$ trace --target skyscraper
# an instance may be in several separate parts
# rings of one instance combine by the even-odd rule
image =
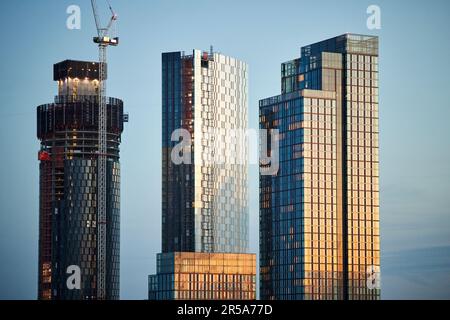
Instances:
[[[247,154],[247,145],[245,141],[230,138],[230,131],[247,129],[248,106],[247,97],[247,65],[239,60],[216,53],[194,50],[191,56],[176,52],[162,53],[162,253],[158,255],[157,274],[149,276],[149,299],[255,299],[255,254],[247,254],[248,242],[247,162],[231,161],[237,153],[244,158]],[[188,145],[178,151],[177,146],[180,142],[178,132],[181,128],[187,136],[181,140]],[[188,160],[178,163],[173,159],[181,154]]]
[[[380,291],[376,284],[380,263],[379,221],[378,98],[378,38],[373,36],[346,34],[301,48],[301,57],[281,65],[282,94],[259,101],[261,129],[279,129],[279,155],[280,165],[278,173],[272,176],[260,175],[260,292],[261,299],[379,299]]]
[[[107,98],[107,217],[106,222],[97,222],[97,187],[98,127],[98,86],[99,82],[98,63],[92,62],[67,60],[54,65],[54,79],[58,85],[58,94],[55,98],[55,103],[37,106],[37,136],[42,143],[39,153],[40,166],[39,251],[38,299],[46,300],[73,299],[97,299],[97,248],[96,244],[98,223],[106,223],[107,236],[106,257],[106,299],[119,299],[120,199],[120,182],[119,149],[124,120],[123,102],[115,98]]]

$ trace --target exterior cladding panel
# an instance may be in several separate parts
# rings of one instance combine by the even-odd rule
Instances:
[[[64,198],[61,202],[57,229],[59,233],[57,244],[58,258],[59,264],[55,265],[56,294],[54,298],[66,300],[96,299],[96,239],[97,235],[96,222],[96,184],[97,164],[95,160],[75,159],[65,161],[64,166],[65,175]],[[119,299],[119,264],[120,210],[119,203],[120,199],[119,162],[107,161],[107,196],[109,200],[107,208],[107,259],[107,299]],[[66,269],[72,265],[80,266],[82,278],[80,290],[69,290],[66,285],[67,274]]]
[[[171,160],[172,149],[178,143],[171,140],[172,134],[176,129],[184,128],[193,134],[193,64],[191,59],[181,59],[181,52],[174,52],[162,54],[162,82],[163,86],[162,105],[162,193],[162,252],[185,251],[195,251],[194,232],[194,209],[192,205],[194,196],[193,186],[194,180],[194,166],[190,164],[175,165]]]
[[[96,160],[73,159],[65,161],[65,168],[64,198],[61,205],[59,226],[60,234],[58,242],[59,256],[59,266],[55,271],[59,279],[55,282],[58,285],[57,298],[65,300],[74,299],[95,299],[96,295],[96,288],[92,285],[96,283],[96,236],[97,232],[95,223],[96,209]],[[68,290],[66,284],[66,269],[72,265],[80,266],[81,272],[81,290]]]

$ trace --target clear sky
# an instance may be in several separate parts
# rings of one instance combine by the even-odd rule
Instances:
[[[323,1],[283,0],[277,1],[251,0],[179,0],[110,0],[119,15],[120,46],[109,50],[108,95],[122,98],[131,118],[125,129],[121,151],[122,182],[121,229],[121,298],[126,299],[145,299],[147,295],[147,275],[155,271],[155,256],[160,249],[161,199],[161,52],[200,49],[208,50],[211,43],[216,50],[247,62],[250,68],[249,101],[250,126],[256,129],[258,122],[258,99],[280,94],[280,63],[299,56],[300,47],[347,32],[380,35],[380,114],[382,297],[386,299],[421,298],[450,298],[450,94],[450,4],[449,0],[411,1],[357,0]],[[0,149],[3,153],[0,163],[0,299],[35,299],[37,291],[38,221],[38,167],[37,154],[39,143],[36,137],[36,106],[51,101],[56,93],[56,85],[52,80],[52,65],[64,59],[97,60],[97,48],[92,42],[95,31],[89,0],[24,0],[0,1]],[[258,168],[253,165],[250,169],[250,198],[251,252],[258,252]],[[66,25],[66,8],[72,4],[81,6],[81,30],[67,30]],[[366,9],[371,3],[381,7],[381,30],[368,30],[366,26]]]

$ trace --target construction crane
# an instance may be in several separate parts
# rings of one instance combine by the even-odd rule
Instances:
[[[118,37],[111,37],[110,33],[112,28],[118,17],[107,0],[108,6],[112,15],[106,27],[101,26],[96,0],[91,0],[91,3],[97,31],[97,36],[93,38],[94,43],[98,44],[99,50],[99,78],[98,101],[99,108],[98,125],[98,137],[97,178],[97,299],[102,300],[106,300],[106,254],[107,210],[107,205],[106,200],[107,196],[106,183],[107,157],[107,112],[106,89],[107,61],[107,50],[108,46],[117,46],[119,42]]]

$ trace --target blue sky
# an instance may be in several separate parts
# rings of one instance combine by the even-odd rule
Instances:
[[[298,57],[300,47],[347,32],[375,34],[380,37],[380,114],[382,297],[386,299],[450,298],[450,125],[450,58],[450,2],[443,0],[422,1],[344,0],[305,1],[301,0],[268,1],[168,0],[110,0],[119,15],[120,46],[109,51],[109,69],[108,94],[124,99],[130,120],[125,129],[121,151],[122,180],[121,243],[121,298],[126,299],[145,299],[147,294],[147,274],[155,272],[155,257],[160,248],[160,219],[161,64],[161,52],[210,48],[211,43],[216,50],[248,62],[250,69],[249,100],[251,127],[257,128],[258,100],[280,93],[280,63]],[[97,60],[97,48],[91,41],[95,31],[89,0],[0,1],[1,48],[0,53],[0,146],[3,153],[0,164],[0,299],[35,299],[37,290],[38,172],[35,107],[51,101],[56,93],[56,85],[52,80],[52,64],[66,59]],[[250,198],[251,252],[258,251],[258,169],[254,165],[250,170]],[[371,31],[366,28],[366,8],[372,4],[380,5],[382,29]],[[72,4],[81,6],[81,30],[67,30],[66,25],[66,8]]]

